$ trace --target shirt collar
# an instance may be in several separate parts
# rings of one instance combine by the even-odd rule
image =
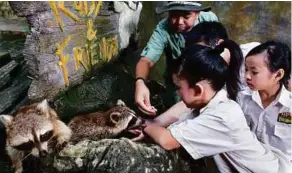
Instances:
[[[289,92],[283,85],[279,94],[279,98],[277,95],[278,101],[278,102],[282,104],[282,105],[290,108],[291,106],[291,92]]]
[[[275,104],[279,103],[286,107],[291,107],[291,92],[290,92],[283,86],[282,85],[281,90],[278,94],[276,98],[271,104]],[[263,110],[264,108],[262,104],[260,96],[258,91],[252,91],[252,100],[256,102]]]
[[[221,90],[216,93],[216,94],[210,101],[206,106],[200,109],[200,114],[208,108],[211,107],[215,106],[219,103],[228,99],[227,94],[227,92],[223,89],[221,89]]]
[[[251,94],[251,96],[252,100],[256,102],[258,105],[259,106],[263,109],[265,108],[263,107],[259,93],[257,90],[253,90]]]

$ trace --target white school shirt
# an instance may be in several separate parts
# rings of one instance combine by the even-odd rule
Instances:
[[[290,161],[292,161],[291,150],[291,139],[292,141],[291,134],[291,105],[292,100],[291,93],[283,85],[281,90],[275,100],[271,103],[265,109],[263,106],[258,91],[247,90],[243,91],[238,94],[238,101],[243,111],[246,118],[248,124],[252,132],[257,136],[258,140],[264,143],[272,146],[281,150],[285,154],[289,157]],[[282,122],[279,118],[282,116],[283,112],[290,113],[290,123]]]
[[[266,146],[258,141],[255,136],[250,130],[240,107],[237,103],[227,98],[227,94],[225,90],[220,90],[206,106],[200,110],[199,115],[194,111],[190,113],[193,116],[188,115],[184,115],[181,120],[169,126],[168,128],[173,136],[186,150],[195,160],[204,157],[213,156],[215,162],[220,172],[229,173],[237,172],[280,173],[289,172],[291,166],[287,157],[283,153],[276,149],[272,152],[269,146]]]

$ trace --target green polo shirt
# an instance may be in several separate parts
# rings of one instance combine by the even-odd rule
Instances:
[[[151,37],[146,46],[143,50],[141,54],[141,56],[145,57],[149,59],[154,63],[158,61],[162,54],[166,47],[170,51],[172,55],[171,58],[175,59],[181,55],[181,51],[185,48],[185,40],[182,34],[173,32],[168,28],[168,20],[166,19],[162,19],[164,20],[160,21],[156,28],[153,32]],[[163,95],[164,104],[166,107],[170,107],[180,100],[179,96],[176,93],[175,87],[173,83],[171,78],[171,74],[169,74],[169,70],[166,66],[165,76],[166,92],[164,96]],[[200,12],[200,14],[198,18],[195,22],[194,26],[199,23],[201,22],[208,21],[218,21],[218,19],[216,15],[212,12]]]
[[[156,27],[156,29],[154,30],[152,35],[146,46],[143,50],[141,54],[141,56],[145,57],[149,59],[154,62],[154,63],[158,61],[162,54],[166,46],[170,46],[169,47],[172,51],[173,57],[178,57],[181,55],[181,51],[185,46],[185,41],[183,35],[180,33],[171,32],[168,27],[168,20],[166,19],[162,19]],[[194,25],[204,21],[218,21],[218,19],[216,15],[212,12],[200,12],[200,14]]]

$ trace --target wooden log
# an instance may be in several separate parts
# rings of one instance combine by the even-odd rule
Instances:
[[[9,55],[9,52],[5,51],[0,51],[0,61],[2,57],[5,57]]]
[[[13,59],[12,61],[0,68],[0,89],[1,89],[10,81],[11,77],[10,75],[11,71],[12,71],[18,66],[18,62],[17,64]]]
[[[29,103],[29,100],[27,96],[26,97],[22,99],[22,100],[17,103],[17,105],[15,105],[12,109],[11,107],[11,111],[8,112],[9,115],[13,115],[20,107]]]
[[[4,31],[21,32],[29,32],[29,27],[26,21],[27,20],[13,19],[6,19],[2,18],[1,20],[0,18],[0,31]]]
[[[6,50],[0,50],[0,67],[1,67],[11,61],[11,59],[8,51]]]
[[[28,78],[23,78],[23,75],[22,77],[16,80],[16,83],[14,80],[14,83],[8,88],[7,88],[0,92],[0,113],[5,113],[15,105],[18,101],[19,100],[21,100],[26,96],[31,80],[27,79]]]

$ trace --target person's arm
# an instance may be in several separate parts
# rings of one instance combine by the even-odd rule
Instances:
[[[146,126],[151,125],[157,125],[163,127],[167,127],[171,124],[178,121],[181,116],[188,111],[190,111],[190,109],[186,107],[186,105],[181,101],[174,105],[165,112],[154,119],[152,120],[145,120],[145,124]],[[129,131],[137,136],[132,139],[134,141],[139,141],[145,138],[145,137],[142,130],[140,129],[135,129],[133,130]]]
[[[187,111],[191,110],[190,109],[186,107],[182,100],[174,105],[165,112],[159,115],[159,116],[152,120],[152,123],[157,124],[164,127],[168,127],[171,124],[177,121],[180,117],[182,115]]]
[[[152,66],[153,68],[154,63],[148,58],[144,57],[141,57],[136,66],[136,70],[135,73],[136,71],[135,75],[136,73],[136,78],[140,77],[146,80],[148,77],[149,71]]]
[[[137,64],[136,67],[136,79],[138,78],[142,78],[146,80],[148,76],[150,68],[158,61],[166,45],[167,41],[167,32],[166,28],[167,24],[167,20],[162,20],[157,26],[155,30],[153,32],[151,37],[146,46],[143,50],[141,54],[141,58]],[[150,103],[150,94],[149,90],[142,79],[138,79],[140,80],[136,80],[135,87],[135,101],[140,110],[146,114],[151,115],[155,115],[156,113],[155,109],[153,109]]]
[[[159,144],[160,146],[166,150],[172,150],[180,147],[180,143],[174,138],[169,130],[163,127],[157,125],[153,125],[153,124],[151,125],[147,125],[144,129],[144,133],[145,133],[151,138],[155,141],[155,143]]]
[[[141,57],[141,58],[137,64],[136,67],[136,79],[139,78],[143,78],[141,79],[136,80],[135,87],[135,101],[138,106],[140,110],[146,114],[153,115],[155,115],[156,111],[152,107],[150,103],[150,94],[149,90],[144,82],[144,80],[146,80],[148,76],[150,68],[155,64],[149,59],[145,57]]]

